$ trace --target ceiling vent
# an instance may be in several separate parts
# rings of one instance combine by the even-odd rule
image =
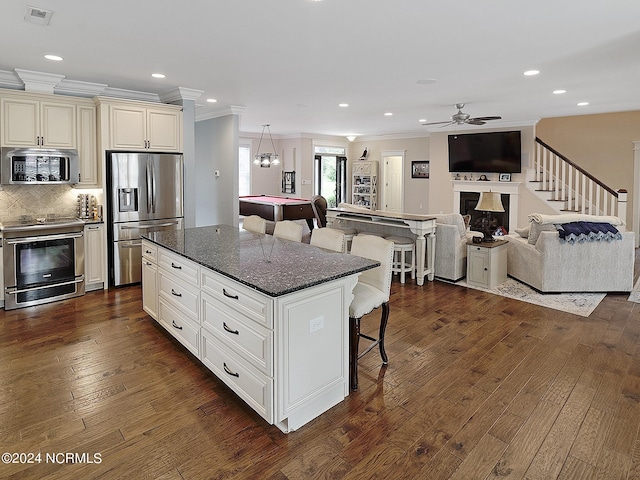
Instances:
[[[31,6],[27,6],[26,12],[24,18],[25,22],[41,25],[48,25],[50,21],[53,12],[49,10]]]

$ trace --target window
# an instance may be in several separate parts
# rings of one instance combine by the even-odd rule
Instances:
[[[239,146],[239,196],[251,195],[251,149],[249,144]]]

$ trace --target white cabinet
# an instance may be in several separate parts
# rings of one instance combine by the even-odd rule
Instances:
[[[96,107],[92,105],[77,106],[77,127],[78,151],[80,163],[80,178],[77,187],[85,187],[100,188],[100,178],[98,165]]]
[[[352,202],[350,203],[368,208],[372,210],[377,210],[377,193],[378,171],[378,161],[357,161],[353,163],[352,172]]]
[[[273,300],[267,296],[243,286],[207,269],[202,269],[202,307],[201,316],[202,338],[202,362],[268,422],[274,424],[274,400],[273,396],[274,374],[274,352],[273,345],[274,337],[272,320]]]
[[[53,100],[53,95],[49,96],[52,100],[45,100],[43,95],[28,94],[8,95],[3,94],[1,101],[2,133],[2,146],[13,147],[76,148],[76,104],[72,102]]]
[[[146,240],[142,240],[142,286],[143,310],[149,314],[153,319],[158,320],[158,294],[157,285],[158,281],[157,252],[157,246]]]
[[[196,263],[158,247],[158,273],[157,278],[158,300],[158,322],[186,348],[200,359],[200,330],[199,311],[200,296],[199,283],[200,267]]]
[[[105,243],[105,228],[104,224],[86,224],[84,229],[85,243],[85,283],[87,291],[104,288],[105,274],[104,268],[106,252]]]
[[[507,280],[507,240],[498,240],[494,242],[475,244],[471,242],[467,244],[467,284],[483,288],[491,289]]]
[[[149,241],[143,239],[143,308],[153,317],[156,310],[159,323],[262,417],[285,432],[295,430],[343,400],[349,394],[348,311],[357,275],[342,278],[277,297],[271,297]],[[157,308],[150,299],[157,286]]]
[[[104,149],[136,151],[182,152],[183,118],[181,106],[128,101],[99,98],[98,102],[101,118],[108,127],[108,131],[102,130],[103,134],[107,138],[103,138]]]

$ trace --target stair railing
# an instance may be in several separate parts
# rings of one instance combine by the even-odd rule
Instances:
[[[623,189],[614,190],[541,140],[536,137],[536,148],[534,164],[535,176],[535,181],[541,183],[543,189],[552,192],[552,200],[566,202],[563,210],[585,214],[610,215],[618,216],[626,221],[627,190]]]

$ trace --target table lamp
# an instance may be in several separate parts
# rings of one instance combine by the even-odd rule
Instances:
[[[501,201],[501,193],[488,191],[490,192],[481,192],[478,203],[475,208],[475,210],[483,212],[482,222],[481,226],[484,236],[482,242],[493,242],[494,240],[490,227],[490,212],[503,212],[505,211]]]

